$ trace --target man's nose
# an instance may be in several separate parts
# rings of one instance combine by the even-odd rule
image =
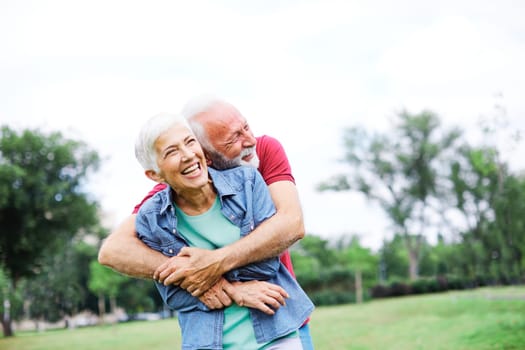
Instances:
[[[251,132],[245,130],[244,132],[243,130],[243,146],[246,147],[251,147],[255,145],[256,144],[256,140],[254,136]]]

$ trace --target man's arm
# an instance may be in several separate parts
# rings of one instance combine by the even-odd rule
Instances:
[[[297,241],[303,238],[305,233],[302,211],[297,190],[295,184],[289,181],[278,181],[268,186],[273,201],[276,208],[276,214],[259,225],[253,232],[234,243],[218,250],[225,250],[223,260],[225,272],[248,264],[279,255]]]
[[[135,232],[135,222],[136,214],[132,214],[123,221],[104,241],[99,251],[98,258],[99,263],[109,267],[123,274],[138,278],[143,278],[152,279],[155,269],[169,259],[161,253],[151,249],[138,238]]]
[[[167,285],[175,283],[179,285],[195,296],[199,296],[215,284],[224,273],[233,269],[268,258],[277,256],[298,240],[304,237],[304,223],[298,194],[295,184],[289,181],[278,181],[269,185],[270,194],[277,210],[276,214],[259,225],[252,233],[229,245],[212,251],[190,247],[183,248],[179,256],[189,256],[189,263],[183,268],[168,261],[161,265],[154,273],[154,278]]]

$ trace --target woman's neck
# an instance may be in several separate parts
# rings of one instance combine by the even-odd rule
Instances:
[[[187,215],[198,215],[203,213],[209,210],[213,204],[216,198],[216,193],[214,188],[210,182],[208,185],[196,190],[190,190],[182,192],[176,193],[174,197],[175,204]]]

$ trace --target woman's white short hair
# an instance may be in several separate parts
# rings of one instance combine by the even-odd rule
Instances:
[[[135,155],[138,161],[145,170],[152,170],[158,173],[159,169],[157,163],[157,155],[155,149],[155,142],[161,134],[177,124],[182,124],[191,130],[187,120],[180,114],[160,113],[150,118],[144,125],[143,124],[135,143]]]

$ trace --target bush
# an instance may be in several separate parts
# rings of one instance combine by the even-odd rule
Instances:
[[[355,303],[355,294],[350,292],[333,291],[329,290],[324,290],[319,292],[313,293],[309,296],[313,303],[317,306],[335,305],[340,304]]]
[[[466,286],[465,282],[461,278],[454,276],[449,276],[451,277],[446,277],[448,290],[462,290],[466,288]]]
[[[411,284],[411,288],[412,294],[422,294],[430,292],[429,285],[429,281],[425,279],[420,279],[415,281]]]
[[[397,282],[393,282],[390,286],[390,296],[402,296],[411,294],[411,286],[406,283],[395,281]]]
[[[390,296],[390,288],[387,286],[381,284],[373,286],[370,290],[370,294],[372,298],[384,298]]]
[[[401,296],[413,294],[420,294],[442,292],[450,290],[460,290],[480,287],[490,285],[503,285],[512,283],[519,284],[525,282],[518,277],[511,277],[496,279],[492,277],[479,275],[472,279],[468,278],[462,278],[452,275],[448,276],[438,276],[434,278],[421,278],[415,281],[410,282],[394,281],[388,285],[378,284],[370,288],[370,298],[380,298]]]

